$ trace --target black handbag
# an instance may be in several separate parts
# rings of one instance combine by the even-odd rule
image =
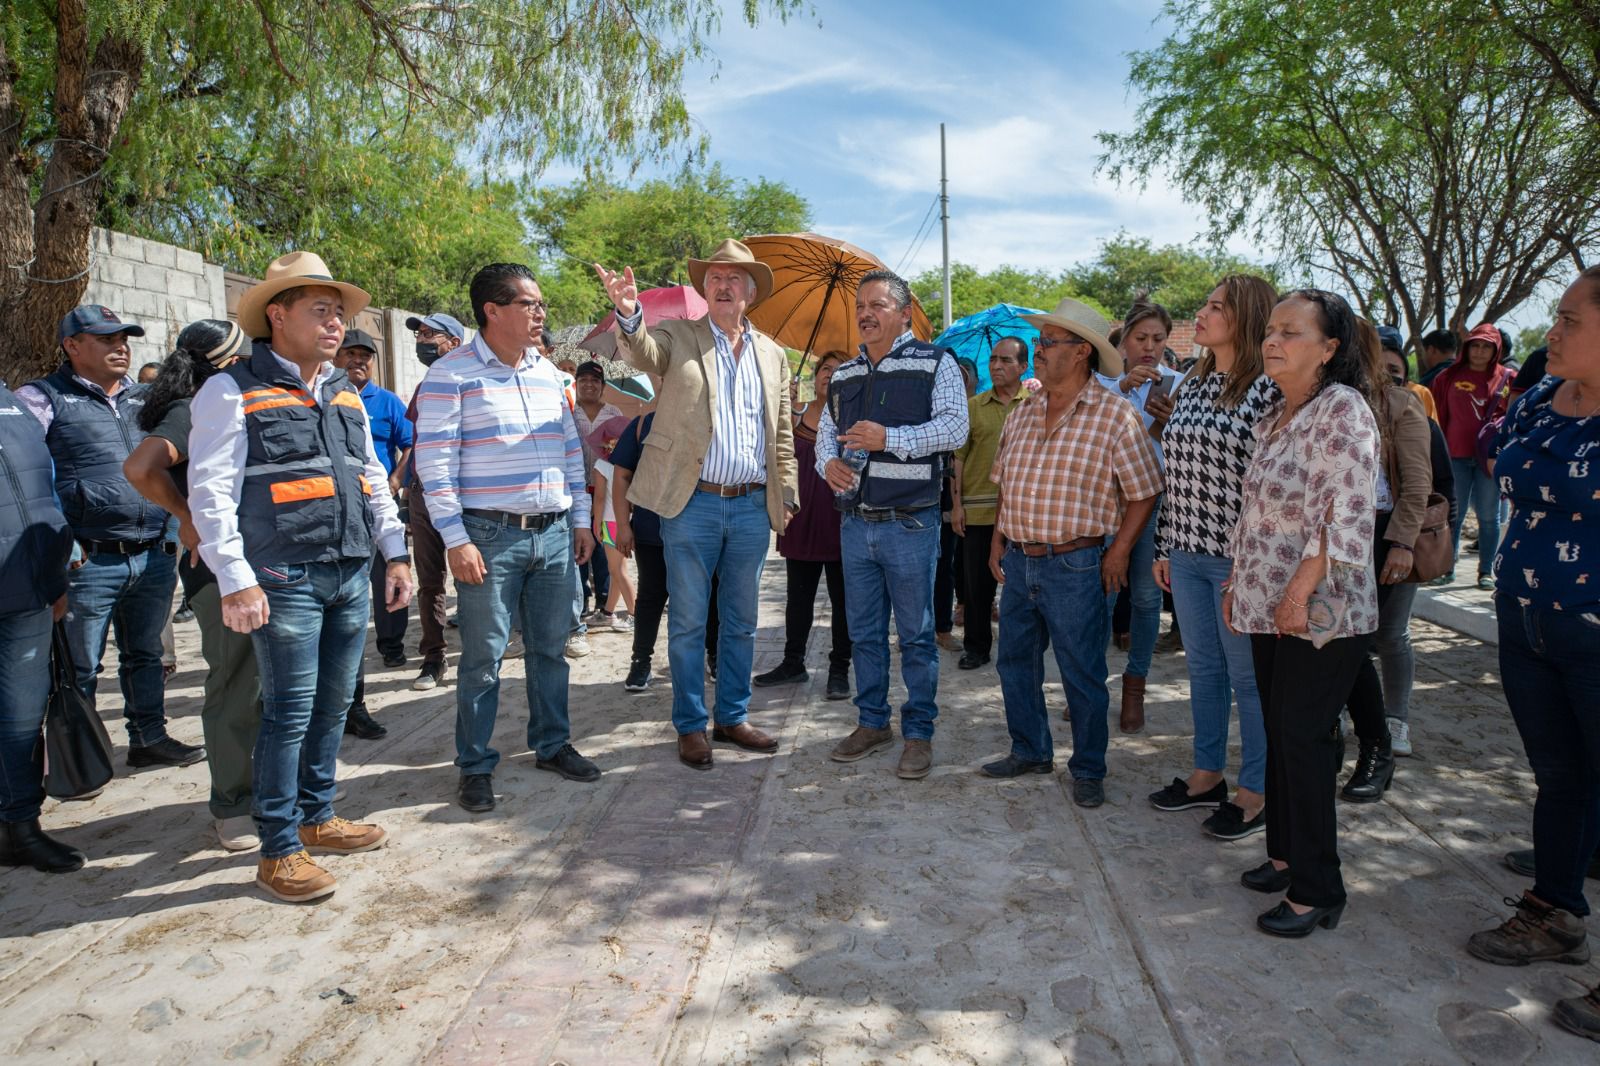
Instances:
[[[93,704],[77,685],[77,676],[64,628],[58,623],[54,628],[52,650],[52,682],[45,722],[45,788],[48,795],[58,799],[69,799],[96,793],[113,778],[112,747],[108,733]]]

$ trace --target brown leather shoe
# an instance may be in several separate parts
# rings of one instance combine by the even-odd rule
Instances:
[[[932,764],[931,749],[931,741],[927,740],[908,739],[905,743],[896,771],[898,778],[913,780],[925,778],[931,771]]]
[[[845,762],[854,762],[892,745],[894,737],[892,729],[873,729],[859,725],[851,734],[835,746],[830,756],[834,761]]]
[[[730,727],[714,726],[711,736],[714,741],[730,743],[746,750],[761,753],[772,753],[778,750],[779,742],[765,733],[746,722]]]
[[[277,859],[261,859],[258,864],[257,885],[270,895],[285,902],[304,902],[327,896],[335,891],[337,883],[334,877],[315,863],[305,849]]]
[[[1145,714],[1144,703],[1146,688],[1146,678],[1126,674],[1122,675],[1121,697],[1121,707],[1119,725],[1121,732],[1130,734],[1141,731],[1145,723]]]
[[[697,770],[710,770],[713,766],[713,757],[707,734],[701,731],[678,735],[678,756],[680,761],[686,765]]]
[[[317,825],[301,825],[298,830],[300,841],[310,854],[350,854],[375,850],[387,843],[387,832],[375,824],[359,824],[337,817]]]

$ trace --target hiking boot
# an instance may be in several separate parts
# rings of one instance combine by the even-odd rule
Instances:
[[[802,683],[809,680],[809,674],[802,663],[794,660],[784,659],[773,669],[753,677],[751,682],[758,687],[770,687],[793,683]]]
[[[1552,961],[1571,964],[1583,964],[1591,958],[1583,919],[1563,910],[1549,906],[1527,892],[1519,899],[1505,898],[1505,903],[1516,908],[1516,912],[1497,928],[1476,933],[1469,938],[1466,948],[1473,956],[1493,964],[1522,966],[1537,961]]]
[[[892,745],[894,738],[892,730],[888,728],[874,729],[858,725],[852,733],[836,745],[830,754],[831,760],[842,762],[854,762]]]
[[[270,895],[280,900],[293,903],[306,902],[332,894],[337,886],[336,878],[313,861],[307,851],[302,850],[277,859],[261,859],[258,864],[257,885]]]
[[[376,721],[368,711],[364,702],[352,704],[348,711],[343,733],[367,740],[379,739],[387,735],[387,728]]]
[[[931,740],[907,739],[895,772],[900,779],[919,780],[929,775],[932,765]]]
[[[442,662],[424,662],[417,677],[413,682],[411,688],[416,691],[425,691],[432,690],[443,682],[446,672],[446,665]]]
[[[652,680],[652,668],[650,660],[634,660],[624,681],[625,690],[632,693],[645,692],[649,687]]]
[[[315,825],[301,825],[298,829],[299,838],[308,853],[319,854],[349,854],[375,850],[383,846],[387,840],[387,834],[382,828],[374,824],[358,824],[339,817],[334,817],[325,822]]]
[[[1600,985],[1585,995],[1557,1001],[1552,1012],[1553,1020],[1567,1030],[1595,1041],[1600,1041]]]

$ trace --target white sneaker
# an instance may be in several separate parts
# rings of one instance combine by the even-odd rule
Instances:
[[[227,851],[246,851],[259,849],[260,842],[252,817],[247,815],[213,820],[213,827],[216,832],[221,846]]]
[[[569,658],[579,658],[589,655],[591,650],[586,638],[580,635],[574,635],[569,638],[565,646],[564,655]]]
[[[634,621],[632,617],[625,612],[618,612],[614,617],[611,625],[612,631],[623,633],[632,633],[634,629]]]
[[[1413,748],[1409,736],[1408,722],[1391,717],[1386,719],[1391,735],[1391,747],[1393,755],[1401,757],[1407,757],[1413,755]]]

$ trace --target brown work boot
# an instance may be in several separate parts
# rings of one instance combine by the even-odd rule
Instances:
[[[374,850],[383,846],[387,839],[386,831],[374,824],[356,824],[336,816],[318,825],[301,825],[298,830],[300,840],[310,854],[348,854]]]
[[[926,777],[930,773],[932,764],[931,747],[931,740],[907,739],[905,743],[896,771],[898,777],[910,780],[918,780]]]
[[[332,894],[337,886],[336,878],[314,862],[305,849],[277,859],[261,859],[258,864],[257,885],[273,897],[286,902],[305,902]]]
[[[1467,948],[1474,957],[1496,964],[1521,966],[1540,960],[1583,965],[1590,957],[1583,918],[1547,904],[1525,891],[1520,899],[1505,899],[1504,903],[1516,907],[1516,912],[1497,928],[1476,933],[1469,938]]]
[[[1144,703],[1146,688],[1146,678],[1125,674],[1122,676],[1121,695],[1121,707],[1119,725],[1121,732],[1131,734],[1141,731],[1145,723]]]
[[[834,747],[830,756],[834,761],[845,762],[853,762],[891,746],[894,738],[892,730],[887,728],[875,729],[858,725],[852,733]]]

